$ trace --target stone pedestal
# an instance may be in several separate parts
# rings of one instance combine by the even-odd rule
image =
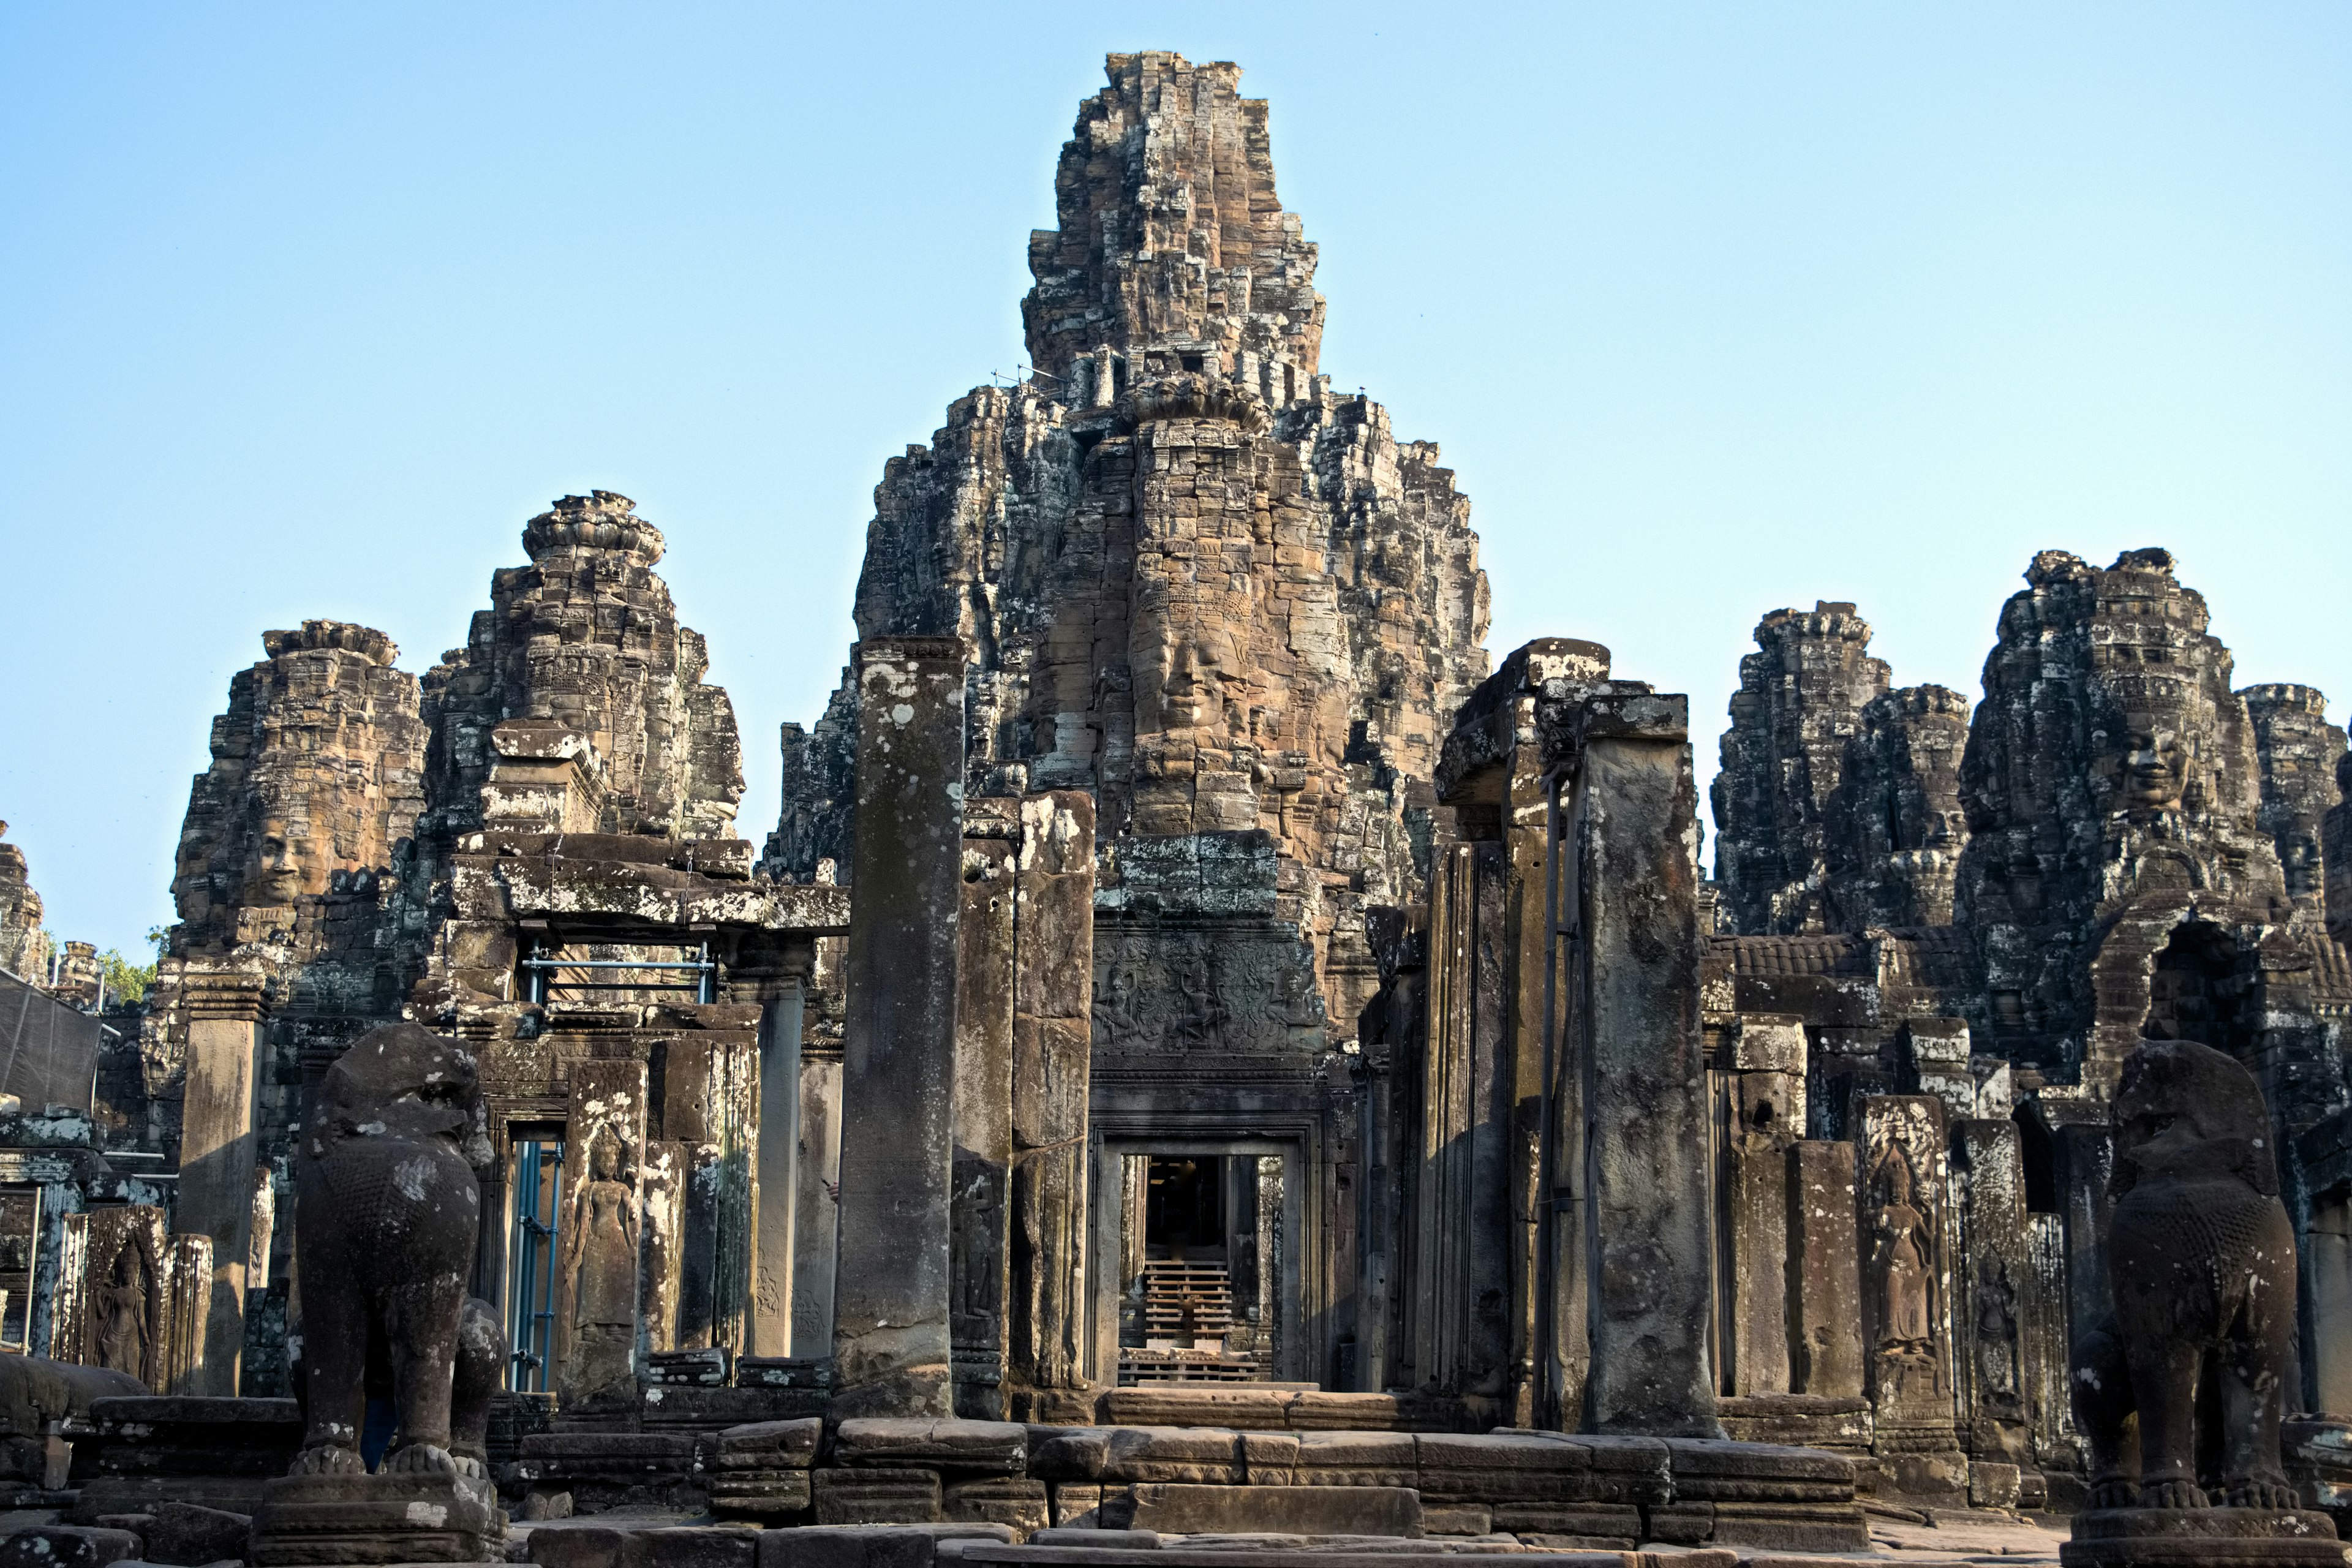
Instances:
[[[2069,1568],[2153,1568],[2157,1565],[2210,1568],[2307,1563],[2340,1568],[2345,1551],[2327,1515],[2315,1511],[2212,1508],[2169,1510],[2142,1509],[2095,1510],[2074,1515],[2071,1540],[2061,1547],[2062,1562]]]
[[[860,696],[851,931],[846,952],[845,1037],[837,1268],[833,1337],[838,1415],[950,1415],[950,1227],[964,732],[964,650],[954,638],[904,637],[861,641],[855,655]]]
[[[254,1522],[249,1561],[258,1568],[279,1568],[283,1565],[494,1562],[502,1559],[505,1522],[493,1485],[485,1479],[448,1476],[344,1474],[282,1478],[267,1485]]]

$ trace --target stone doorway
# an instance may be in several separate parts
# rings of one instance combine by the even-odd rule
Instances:
[[[2156,955],[2150,977],[2149,1009],[2140,1032],[2150,1039],[2196,1041],[2245,1061],[2254,1042],[2255,1026],[2251,1016],[2252,986],[2243,972],[2239,945],[2224,929],[2207,921],[2191,919],[2176,927],[2164,948]]]
[[[1297,1340],[1297,1202],[1295,1150],[1260,1139],[1186,1143],[1107,1142],[1097,1168],[1097,1247],[1096,1302],[1098,1352],[1118,1384],[1265,1381],[1286,1376]]]

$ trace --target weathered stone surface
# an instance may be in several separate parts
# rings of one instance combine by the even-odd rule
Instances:
[[[2240,1568],[2255,1564],[2338,1563],[2345,1550],[2326,1515],[2287,1507],[2277,1510],[2240,1508],[2169,1509],[2094,1509],[2074,1515],[2071,1538],[2062,1548],[2062,1562],[2069,1568],[2153,1568],[2157,1565],[2211,1564],[2216,1568]]]
[[[1045,1528],[1049,1521],[1049,1500],[1046,1483],[1020,1478],[989,1478],[951,1481],[945,1486],[942,1502],[943,1517],[951,1521],[988,1522],[1004,1525],[1025,1538],[1033,1531]]]
[[[822,1469],[813,1473],[815,1520],[819,1525],[830,1525],[933,1522],[940,1520],[942,1497],[941,1478],[936,1468],[874,1468]]]
[[[953,1419],[855,1418],[842,1421],[835,1433],[835,1462],[852,1467],[923,1467],[968,1471],[1022,1473],[1026,1464],[1027,1429],[1020,1424]]]
[[[252,1523],[251,1515],[164,1500],[157,1504],[140,1532],[143,1542],[142,1557],[151,1562],[193,1568],[246,1556]]]
[[[1011,1545],[1016,1533],[1005,1526],[984,1522],[960,1521],[940,1523],[839,1528],[813,1527],[761,1532],[758,1549],[758,1568],[930,1568],[941,1542],[966,1539]]]
[[[844,1125],[859,1130],[841,1153],[839,1249],[833,1342],[837,1415],[950,1416],[951,1191],[962,767],[965,753],[964,648],[950,637],[866,638],[857,648],[860,708],[857,855],[845,980],[848,999],[844,1058]]]
[[[254,1520],[249,1556],[256,1568],[287,1568],[299,1564],[320,1564],[490,1562],[501,1559],[505,1525],[495,1490],[487,1480],[443,1473],[317,1473],[285,1477],[268,1484]]]
[[[718,1458],[722,1468],[808,1468],[814,1464],[816,1450],[823,1435],[822,1418],[805,1418],[740,1425],[723,1429],[718,1436]]]
[[[1422,1533],[1420,1496],[1412,1489],[1400,1487],[1226,1486],[1142,1483],[1131,1488],[1134,1508],[1132,1528],[1171,1534],[1268,1532],[1305,1534],[1347,1533],[1416,1537]]]
[[[141,1537],[126,1530],[45,1524],[0,1540],[0,1568],[106,1568],[110,1563],[140,1558],[142,1549]]]
[[[1969,702],[1961,694],[1941,686],[1923,685],[1884,691],[1863,706],[1858,730],[1847,743],[1843,777],[1829,813],[1825,870],[1829,929],[1858,932],[1875,927],[1941,926],[1950,923],[1958,859],[1969,832],[1958,785],[1969,726]]]

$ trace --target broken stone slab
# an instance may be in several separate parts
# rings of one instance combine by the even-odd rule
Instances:
[[[813,1502],[818,1525],[856,1525],[940,1522],[942,1500],[941,1478],[937,1470],[907,1468],[822,1469],[813,1473]]]
[[[1299,1437],[1294,1434],[1245,1432],[1240,1436],[1246,1482],[1252,1485],[1292,1485],[1294,1481],[1300,1445]]]
[[[1294,1484],[1328,1486],[1419,1486],[1420,1477],[1414,1436],[1404,1433],[1337,1431],[1300,1433],[1294,1466]]]
[[[2279,1510],[2221,1507],[2200,1509],[2123,1509],[2085,1510],[2073,1516],[2071,1539],[2060,1546],[2064,1568],[2252,1568],[2256,1564],[2341,1564],[2345,1551],[2328,1515],[2314,1510]]]
[[[645,1430],[701,1430],[806,1417],[822,1414],[824,1398],[814,1391],[771,1385],[721,1387],[695,1384],[648,1385],[644,1391],[639,1418]]]
[[[431,1474],[331,1474],[285,1477],[268,1483],[254,1519],[248,1558],[258,1568],[285,1568],[303,1564],[369,1564],[486,1562],[502,1558],[505,1521],[493,1486],[482,1479]]]
[[[1854,1496],[1853,1467],[1849,1458],[1825,1450],[1706,1439],[1665,1438],[1671,1457],[1675,1499],[1678,1501],[1850,1501]]]
[[[66,1518],[73,1524],[93,1524],[104,1514],[152,1513],[164,1501],[177,1501],[248,1515],[259,1507],[262,1492],[272,1478],[261,1476],[101,1476],[89,1479],[73,1499]]]
[[[1239,1435],[1227,1429],[1123,1426],[1108,1429],[1108,1452],[1098,1475],[1104,1481],[1224,1485],[1241,1485],[1244,1476]]]
[[[1389,1431],[1404,1429],[1411,1416],[1397,1395],[1379,1393],[1338,1393],[1309,1390],[1299,1393],[1290,1403],[1286,1412],[1291,1428],[1299,1431]]]
[[[1049,1525],[1049,1498],[1045,1482],[1019,1478],[991,1478],[951,1482],[946,1486],[942,1500],[942,1515],[950,1522],[983,1522],[1005,1525],[1024,1540]]]
[[[272,1478],[283,1475],[301,1444],[304,1426],[298,1403],[291,1399],[183,1395],[135,1395],[95,1398],[90,1405],[99,1470],[108,1475],[247,1476]]]
[[[1107,1429],[1092,1427],[1059,1428],[1032,1427],[1029,1432],[1032,1456],[1031,1473],[1038,1478],[1057,1482],[1085,1482],[1099,1480],[1109,1458],[1110,1436]]]
[[[1807,1502],[1715,1501],[1711,1505],[1714,1525],[1709,1540],[1715,1544],[1802,1552],[1861,1552],[1873,1550],[1866,1520],[1860,1506],[1853,1503]]]
[[[1728,1436],[1737,1441],[1808,1447],[1867,1448],[1873,1435],[1872,1406],[1864,1398],[1787,1394],[1766,1394],[1721,1398],[1717,1413]]]
[[[1444,1501],[1570,1501],[1589,1494],[1592,1451],[1573,1442],[1540,1436],[1420,1434],[1414,1439],[1422,1495]]]
[[[526,1560],[541,1568],[753,1568],[759,1531],[751,1526],[679,1525],[656,1520],[604,1526],[593,1524],[530,1531]]]
[[[967,1541],[1002,1546],[1013,1546],[1013,1532],[1003,1525],[982,1522],[936,1522],[932,1523],[830,1527],[824,1525],[762,1531],[759,1537],[757,1568],[930,1568],[945,1542]]]
[[[1489,1535],[1495,1529],[1492,1510],[1484,1504],[1450,1503],[1424,1505],[1422,1511],[1424,1535],[1473,1537]]]
[[[1622,1503],[1589,1502],[1568,1504],[1508,1503],[1497,1505],[1493,1510],[1493,1529],[1517,1535],[1539,1534],[1595,1539],[1639,1541],[1644,1525],[1639,1508]]]
[[[1420,1495],[1411,1488],[1223,1485],[1136,1483],[1129,1489],[1134,1505],[1130,1528],[1163,1533],[1364,1534],[1416,1538],[1423,1532]]]
[[[196,1568],[223,1560],[245,1557],[253,1523],[250,1515],[168,1500],[156,1504],[142,1533],[145,1559],[152,1563]]]
[[[877,1417],[844,1420],[835,1431],[834,1455],[837,1464],[856,1468],[919,1465],[956,1470],[1020,1474],[1027,1468],[1027,1428],[1020,1424],[955,1419],[917,1419]]]
[[[1097,1399],[1097,1421],[1106,1426],[1215,1426],[1238,1430],[1280,1431],[1289,1428],[1291,1410],[1301,1391],[1268,1384],[1190,1388],[1171,1384],[1107,1390]]]
[[[617,1432],[553,1432],[530,1435],[521,1439],[517,1463],[519,1479],[526,1482],[588,1477],[620,1478],[690,1474],[696,1468],[698,1442],[692,1435],[671,1433]]]
[[[718,1458],[721,1468],[807,1468],[813,1466],[823,1431],[823,1421],[818,1416],[790,1420],[746,1424],[723,1429],[718,1436]]]
[[[1099,1530],[1102,1523],[1099,1511],[1104,1489],[1098,1483],[1063,1481],[1048,1482],[1052,1527],[1055,1529],[1083,1529],[1092,1531]]]
[[[1098,1549],[1158,1550],[1161,1541],[1156,1532],[1149,1531],[1120,1531],[1055,1527],[1034,1533],[1027,1543],[1034,1546],[1064,1546]]]
[[[725,1469],[709,1479],[708,1491],[711,1511],[719,1517],[776,1521],[803,1512],[813,1505],[812,1473],[802,1468]]]
[[[695,1386],[721,1387],[730,1384],[732,1363],[732,1351],[727,1346],[711,1346],[684,1350],[651,1352],[646,1358],[646,1377],[649,1384],[665,1386]]]
[[[46,1525],[25,1531],[0,1543],[0,1568],[108,1568],[111,1564],[141,1556],[141,1537],[127,1531],[68,1525]]]

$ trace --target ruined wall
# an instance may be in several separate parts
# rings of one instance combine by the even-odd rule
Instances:
[[[891,460],[878,487],[855,613],[859,636],[957,634],[971,645],[968,794],[1086,788],[1099,799],[1105,899],[1116,902],[1127,840],[1263,834],[1273,853],[1205,848],[1176,856],[1194,869],[1185,909],[1157,903],[1155,918],[1262,910],[1307,935],[1313,1032],[1348,1033],[1374,981],[1360,927],[1365,904],[1405,901],[1420,885],[1406,828],[1405,780],[1429,775],[1449,712],[1486,672],[1486,593],[1464,499],[1430,443],[1399,443],[1377,403],[1332,395],[1316,363],[1323,305],[1310,286],[1316,253],[1276,198],[1262,105],[1235,96],[1236,69],[1151,54],[1110,57],[1110,87],[1084,105],[1056,177],[1061,228],[1032,238],[1033,291],[1024,308],[1037,375],[1015,388],[982,387],[955,404],[931,443]],[[822,858],[843,863],[855,696],[845,685],[812,734],[787,728],[783,809],[766,864],[777,874],[807,879]],[[1098,943],[1105,1001],[1118,1015],[1127,973],[1201,968],[1217,940],[1177,935],[1159,918],[1152,937]],[[1188,1037],[1215,1030],[1178,986],[1151,984],[1181,1016],[1155,1026]],[[1267,886],[1207,887],[1202,866],[1241,869]]]
[[[27,863],[20,847],[0,841],[0,967],[36,984],[44,980],[48,953],[42,924],[44,905],[30,885]],[[0,821],[0,835],[5,835],[6,824]]]
[[[2346,753],[2346,731],[2326,721],[2326,699],[2317,689],[2291,683],[2252,686],[2240,692],[2253,726],[2261,787],[2260,822],[2274,839],[2290,898],[2300,915],[2324,920],[2326,869],[2323,843],[2323,819],[2339,797],[2336,779],[2338,762]]]
[[[1958,869],[1956,918],[1974,930],[1983,955],[1997,1052],[2070,1078],[2110,1076],[2147,1019],[2150,961],[2192,900],[2207,921],[2239,929],[2287,919],[2293,910],[2272,833],[2263,826],[2254,727],[2231,685],[2229,651],[2208,633],[2205,600],[2176,581],[2170,554],[2155,549],[2126,552],[2104,572],[2063,551],[2039,553],[2000,616],[1999,639],[1983,669],[1985,694],[1963,760],[1960,788],[1971,834]]]

